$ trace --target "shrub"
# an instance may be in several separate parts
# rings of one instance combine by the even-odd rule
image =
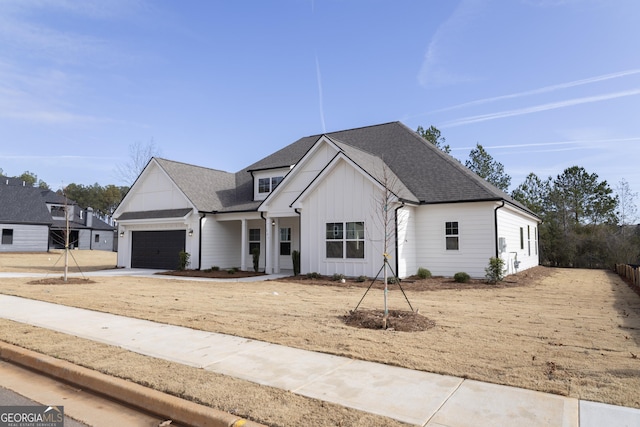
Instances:
[[[307,273],[306,277],[309,279],[318,279],[322,276],[318,273],[316,272],[309,272],[311,273]]]
[[[428,269],[420,267],[419,269],[418,267],[417,275],[420,279],[424,279],[431,278],[432,276],[431,272]]]
[[[387,284],[398,284],[400,281],[397,277],[391,276],[387,278]]]
[[[293,264],[294,276],[298,276],[300,273],[300,252],[296,250],[293,250],[291,254]]]
[[[504,259],[497,257],[490,257],[489,264],[487,268],[485,268],[486,278],[488,282],[494,284],[503,280],[504,278]]]
[[[218,266],[212,266],[211,269],[213,271],[219,271],[220,269],[220,267]]]
[[[333,273],[332,280],[335,281],[340,281],[346,277],[342,274],[336,273],[334,275]]]
[[[178,270],[182,271],[186,269],[190,264],[190,255],[187,251],[186,253],[184,250],[179,252]]]
[[[470,278],[470,276],[465,272],[457,272],[459,273],[455,273],[453,277],[455,282],[461,283],[465,283],[469,282]]]
[[[252,249],[253,267],[255,272],[258,272],[259,268],[260,253],[260,249],[258,247],[254,247],[253,251]]]
[[[356,281],[361,283],[367,281],[368,279],[368,277],[363,275],[357,277]]]
[[[227,273],[230,274],[234,274],[238,271],[237,270],[236,268],[229,268],[228,270],[227,268]]]

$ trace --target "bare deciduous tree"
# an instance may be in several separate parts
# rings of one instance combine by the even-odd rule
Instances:
[[[129,160],[125,163],[117,166],[116,171],[117,177],[128,186],[131,186],[151,159],[153,157],[157,157],[161,155],[160,150],[152,138],[148,143],[144,144],[140,142],[133,143],[129,147]]]

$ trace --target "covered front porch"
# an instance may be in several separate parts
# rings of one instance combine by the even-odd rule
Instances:
[[[254,271],[253,251],[259,249],[259,260],[258,269],[268,274],[277,274],[283,271],[293,271],[293,263],[291,255],[294,250],[300,251],[300,215],[281,217],[270,216],[253,211],[210,215],[203,217],[202,224],[202,233],[209,238],[202,240],[210,243],[202,246],[202,256],[201,269],[217,266],[222,268],[237,267],[244,271]]]

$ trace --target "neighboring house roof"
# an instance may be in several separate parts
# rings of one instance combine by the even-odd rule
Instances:
[[[52,225],[52,217],[43,200],[42,194],[44,190],[38,188],[7,185],[0,185],[0,223],[28,224],[37,224]]]
[[[129,220],[146,219],[174,218],[182,218],[188,214],[193,210],[190,208],[184,208],[182,209],[172,209],[160,210],[146,211],[126,212],[119,216],[118,220],[121,221]]]
[[[399,121],[383,124],[323,134],[333,142],[352,160],[380,182],[380,170],[386,165],[392,173],[393,180],[397,177],[401,190],[398,195],[406,201],[423,204],[449,203],[496,200],[504,200],[534,215],[531,211],[448,155]],[[159,158],[155,159],[198,210],[205,212],[228,212],[256,210],[261,202],[253,201],[253,171],[290,167],[298,162],[323,135],[319,134],[302,138],[234,174]]]

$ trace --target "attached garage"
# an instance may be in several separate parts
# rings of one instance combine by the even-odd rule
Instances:
[[[179,261],[179,253],[185,250],[186,230],[170,230],[166,231],[133,231],[131,234],[131,268],[138,268],[163,269],[173,270],[177,269]]]

